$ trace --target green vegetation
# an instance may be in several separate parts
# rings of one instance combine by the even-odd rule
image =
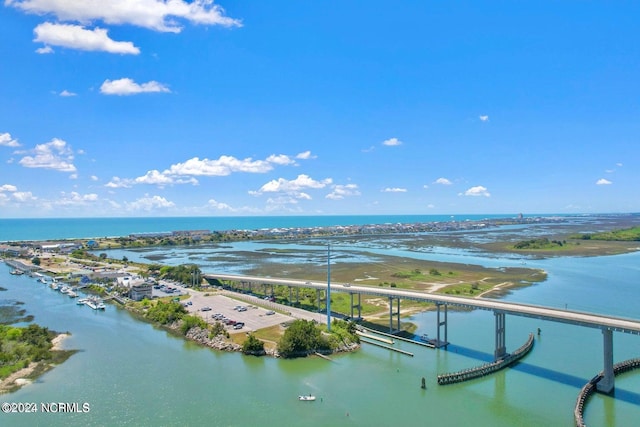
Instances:
[[[158,273],[163,279],[176,281],[185,284],[194,284],[198,287],[202,281],[202,273],[199,267],[194,264],[186,264],[188,265],[170,266],[163,266],[159,268]]]
[[[53,359],[53,355],[51,351],[52,344],[52,340],[57,334],[35,324],[32,324],[26,327],[16,327],[4,325],[0,325],[0,379],[4,379],[14,372],[26,367],[32,362],[48,361]]]
[[[547,238],[536,238],[538,239],[533,239],[521,241],[517,243],[513,246],[514,249],[537,250],[543,249],[545,250],[561,248],[567,244],[566,240],[562,241],[556,240],[550,240]]]
[[[250,333],[247,338],[242,345],[242,353],[249,355],[265,355],[264,343],[255,336],[254,334]]]
[[[584,240],[616,241],[640,241],[640,227],[631,227],[633,228],[622,229],[605,232],[589,234],[580,234],[571,236],[572,238]]]
[[[159,300],[154,306],[150,306],[145,315],[146,318],[154,322],[156,322],[162,325],[166,325],[183,319],[187,313],[187,311],[182,304],[175,302],[164,303]]]
[[[285,358],[289,358],[302,356],[306,356],[315,352],[328,352],[331,348],[328,339],[323,335],[321,329],[317,327],[315,322],[304,320],[295,320],[287,329],[280,341],[277,348],[280,355]]]
[[[277,347],[278,352],[283,358],[303,357],[316,352],[324,353],[333,351],[346,345],[355,343],[359,343],[359,339],[355,332],[355,323],[337,320],[332,323],[332,328],[331,333],[324,332],[324,326],[319,325],[312,321],[300,320],[295,320],[289,326],[280,340]]]

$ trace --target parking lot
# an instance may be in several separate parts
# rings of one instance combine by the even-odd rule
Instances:
[[[219,294],[205,296],[201,292],[190,291],[191,297],[182,301],[189,312],[200,316],[209,323],[213,323],[217,321],[214,316],[218,317],[222,316],[235,322],[241,322],[245,325],[239,329],[234,329],[233,323],[225,326],[229,333],[240,332],[247,332],[280,324],[293,319],[293,317],[273,311],[269,308],[265,308],[250,304]],[[238,307],[243,307],[239,311]]]

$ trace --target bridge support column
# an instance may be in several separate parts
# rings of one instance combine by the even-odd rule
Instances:
[[[299,288],[296,287],[296,304],[299,305]]]
[[[354,317],[354,308],[358,308],[358,318],[361,318],[361,294],[358,293],[358,301],[357,305],[354,305],[354,300],[353,302],[354,297],[354,293],[351,292],[350,295],[351,305],[350,312],[350,316],[352,320]]]
[[[494,312],[495,318],[495,343],[494,360],[498,360],[506,355],[505,334],[505,313],[498,312]]]
[[[292,288],[293,287],[289,286],[289,304],[293,305],[291,304],[293,303],[292,296]]]
[[[447,312],[447,304],[440,304],[436,303],[437,311],[437,335],[436,337],[437,341],[435,345],[438,348],[448,345],[448,341]],[[441,320],[441,307],[444,306],[443,320]],[[441,331],[444,327],[444,333],[442,336]],[[443,340],[440,338],[444,338]]]
[[[390,310],[389,315],[389,319],[390,333],[394,333],[393,324],[393,319],[394,313],[397,317],[397,327],[396,331],[400,331],[400,298],[395,298],[397,302],[397,308],[395,312],[393,310],[393,302],[394,298],[389,296],[389,308]]]
[[[613,367],[613,331],[610,329],[602,329],[603,337],[603,352],[604,360],[603,377],[597,384],[597,391],[604,393],[609,394],[613,391],[615,378]]]

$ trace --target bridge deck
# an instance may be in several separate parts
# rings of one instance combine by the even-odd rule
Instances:
[[[502,313],[584,326],[640,335],[640,320],[612,316],[600,314],[533,305],[480,298],[470,298],[385,288],[363,286],[341,283],[331,283],[331,292],[337,292],[355,294],[362,294],[396,298],[476,309],[489,310]],[[327,290],[327,283],[282,278],[208,273],[203,276],[207,279],[211,279],[285,286],[311,288],[322,290]]]

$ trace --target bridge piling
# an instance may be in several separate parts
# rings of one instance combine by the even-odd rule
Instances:
[[[609,394],[613,391],[615,378],[614,374],[613,357],[613,331],[608,328],[602,328],[603,340],[603,362],[604,366],[602,379],[596,385],[597,390],[602,393]]]
[[[506,355],[505,330],[505,326],[506,322],[505,317],[505,313],[497,311],[494,311],[495,321],[495,341],[494,360],[498,360],[502,358]]]

